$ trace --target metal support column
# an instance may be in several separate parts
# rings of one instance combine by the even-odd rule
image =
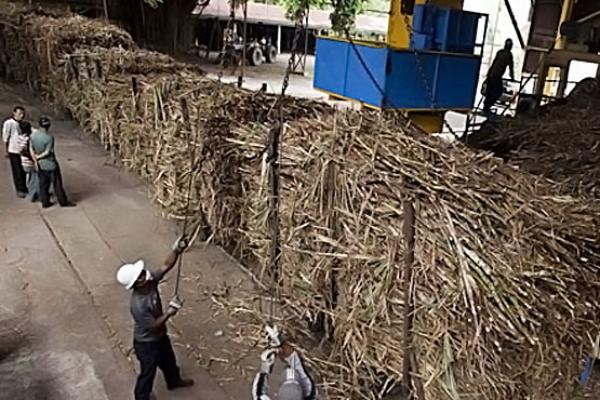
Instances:
[[[566,48],[566,38],[560,32],[561,25],[565,22],[569,21],[571,18],[574,5],[576,0],[564,0],[560,18],[559,23],[557,30],[557,40],[556,49],[562,50]]]
[[[278,54],[281,54],[281,45],[282,29],[281,25],[277,25],[277,38],[276,42],[277,50]]]
[[[541,98],[543,94],[549,70],[549,67],[547,63],[547,53],[542,53],[538,71],[537,72],[537,80],[535,84],[534,90],[534,94],[537,98]]]
[[[570,69],[570,65],[567,66],[560,69],[560,77],[557,92],[557,97],[564,97],[565,92],[568,84],[568,78]]]

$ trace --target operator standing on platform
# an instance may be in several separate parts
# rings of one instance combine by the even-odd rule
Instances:
[[[511,51],[513,47],[513,41],[507,38],[504,48],[498,52],[491,66],[488,71],[484,107],[484,113],[490,113],[492,107],[501,97],[503,90],[503,82],[502,80],[507,68],[509,68],[510,77],[514,81],[514,65],[513,56]]]
[[[163,268],[157,271],[150,271],[145,268],[144,260],[139,260],[132,264],[125,264],[117,271],[117,279],[127,290],[133,289],[130,308],[134,321],[134,351],[140,363],[141,370],[135,386],[135,400],[149,400],[152,391],[154,378],[158,367],[162,371],[169,390],[193,385],[194,381],[190,379],[182,379],[177,364],[173,348],[167,333],[166,322],[176,314],[181,307],[181,301],[176,297],[170,302],[167,312],[163,313],[162,303],[158,289],[158,285],[167,273],[172,270],[180,256],[188,247],[189,243],[185,237],[180,237],[174,244],[171,252],[165,260]]]

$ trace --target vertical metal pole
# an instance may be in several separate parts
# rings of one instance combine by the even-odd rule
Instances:
[[[544,88],[546,84],[547,77],[549,70],[547,63],[547,59],[548,53],[542,53],[538,71],[537,70],[538,78],[535,85],[534,92],[535,96],[540,99],[544,92]]]
[[[271,192],[269,212],[269,225],[271,244],[270,264],[269,273],[272,278],[273,283],[272,288],[278,289],[278,285],[280,273],[279,269],[280,247],[280,241],[279,234],[280,230],[279,223],[280,169],[280,141],[283,134],[284,125],[280,119],[280,124],[272,128],[269,135],[270,137],[269,161],[271,165],[270,174],[271,188]]]
[[[309,8],[307,5],[306,10],[306,12],[304,28],[305,29],[304,42],[304,49],[302,67],[302,74],[304,75],[306,71],[307,54],[308,50],[309,25]]]
[[[414,205],[411,200],[403,201],[403,212],[404,216],[403,227],[403,234],[406,245],[405,261],[402,287],[404,298],[403,335],[403,358],[402,379],[401,394],[408,397],[412,389],[411,369],[412,347],[412,320],[413,316],[412,291],[412,284],[414,269],[415,220],[415,214]]]
[[[277,50],[278,54],[281,54],[281,43],[282,29],[281,25],[278,25],[277,28]]]
[[[245,65],[246,65],[246,59],[247,55],[246,51],[247,43],[247,1],[242,2],[243,18],[243,39],[242,58],[241,69],[237,85],[239,87],[241,87],[243,82]]]
[[[567,45],[566,39],[560,32],[560,28],[563,23],[569,21],[571,18],[574,5],[575,1],[573,0],[562,0],[562,7],[561,14],[558,27],[557,28],[557,40],[556,49],[562,50],[566,48],[566,43]]]
[[[103,5],[104,17],[107,21],[109,18],[108,7],[107,0],[103,0]]]

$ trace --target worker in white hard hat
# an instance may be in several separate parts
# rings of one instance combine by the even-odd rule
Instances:
[[[261,355],[261,367],[253,382],[252,390],[253,400],[272,400],[268,393],[268,378],[273,369],[277,355],[286,365],[284,380],[279,389],[277,396],[278,400],[317,400],[317,395],[316,386],[312,378],[305,367],[303,360],[294,347],[285,340],[281,340],[277,327],[266,327],[269,349],[265,350]]]
[[[157,368],[161,368],[169,390],[191,386],[195,383],[190,379],[182,379],[176,360],[172,345],[168,336],[166,324],[168,320],[176,314],[183,304],[178,298],[174,298],[169,304],[167,311],[163,313],[162,303],[158,289],[158,285],[167,273],[172,270],[181,254],[188,248],[188,240],[184,237],[180,237],[173,245],[172,251],[165,260],[163,268],[156,271],[148,269],[143,260],[121,266],[117,273],[117,280],[128,290],[132,290],[130,310],[134,320],[134,351],[140,363],[140,372],[137,379],[134,392],[136,400],[149,400],[152,392],[153,383]]]

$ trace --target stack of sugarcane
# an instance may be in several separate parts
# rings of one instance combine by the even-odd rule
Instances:
[[[579,84],[567,98],[545,107],[537,115],[523,115],[514,119],[509,118],[493,123],[486,124],[481,130],[467,139],[467,143],[473,147],[488,150],[529,172],[547,177],[560,183],[564,193],[582,196],[600,197],[600,158],[598,151],[600,144],[600,115],[597,111],[600,106],[600,90],[595,79],[587,79]]]
[[[333,335],[330,354],[311,353],[328,395],[334,398],[375,398],[401,379],[406,344],[414,351],[413,377],[427,399],[568,399],[573,392],[581,361],[598,331],[600,280],[599,204],[560,195],[553,183],[520,173],[485,154],[477,154],[461,147],[444,149],[434,140],[384,119],[367,114],[342,114],[319,121],[307,119],[290,122],[283,136],[282,160],[280,292],[297,313],[290,328],[307,318]],[[262,161],[263,138],[270,127],[257,125],[238,128],[237,136],[249,159],[243,170],[245,187],[242,225],[248,249],[260,265],[269,266],[271,247],[268,225],[269,164]],[[411,334],[404,336],[405,311],[406,247],[403,220],[407,200],[416,208],[414,276],[409,287],[414,309]],[[264,272],[263,281],[272,279]]]
[[[67,15],[60,16],[1,3],[0,26],[4,33],[0,52],[8,78],[29,81],[76,117],[87,131],[97,136],[115,159],[148,181],[151,193],[167,215],[177,218],[191,214],[211,226],[216,241],[255,267],[265,282],[276,282],[297,326],[305,319],[332,336],[325,353],[309,352],[329,398],[376,398],[400,380],[404,359],[409,360],[417,396],[435,400],[466,398],[501,400],[529,398],[567,399],[572,390],[581,360],[597,330],[600,250],[598,232],[599,204],[559,194],[563,188],[547,180],[526,175],[486,154],[473,153],[461,147],[443,148],[401,119],[371,112],[334,113],[331,108],[304,100],[287,99],[283,107],[286,123],[281,151],[281,243],[280,274],[271,271],[271,246],[269,133],[277,128],[280,117],[277,97],[247,92],[203,78],[196,68],[178,64],[169,58],[137,49],[125,33],[104,23]],[[415,268],[403,262],[407,253],[403,221],[406,203],[415,205]],[[24,76],[14,73],[21,64]]]
[[[51,14],[36,8],[21,7],[10,4],[0,16],[1,24],[6,34],[0,53],[12,69],[26,71],[24,76],[8,75],[9,79],[30,81],[30,85],[70,112],[89,132],[97,136],[115,159],[138,174],[150,183],[151,194],[168,217],[182,218],[186,213],[195,216],[202,214],[214,232],[215,241],[234,253],[238,247],[239,196],[241,189],[235,157],[226,147],[225,139],[232,128],[250,121],[273,121],[279,118],[275,96],[242,91],[204,78],[200,68],[178,62],[167,56],[137,48],[126,33],[111,25],[68,14]],[[283,116],[311,115],[326,111],[327,107],[313,102],[288,99]],[[189,205],[187,199],[187,187],[190,179],[194,180]],[[190,160],[193,148],[196,160]]]

